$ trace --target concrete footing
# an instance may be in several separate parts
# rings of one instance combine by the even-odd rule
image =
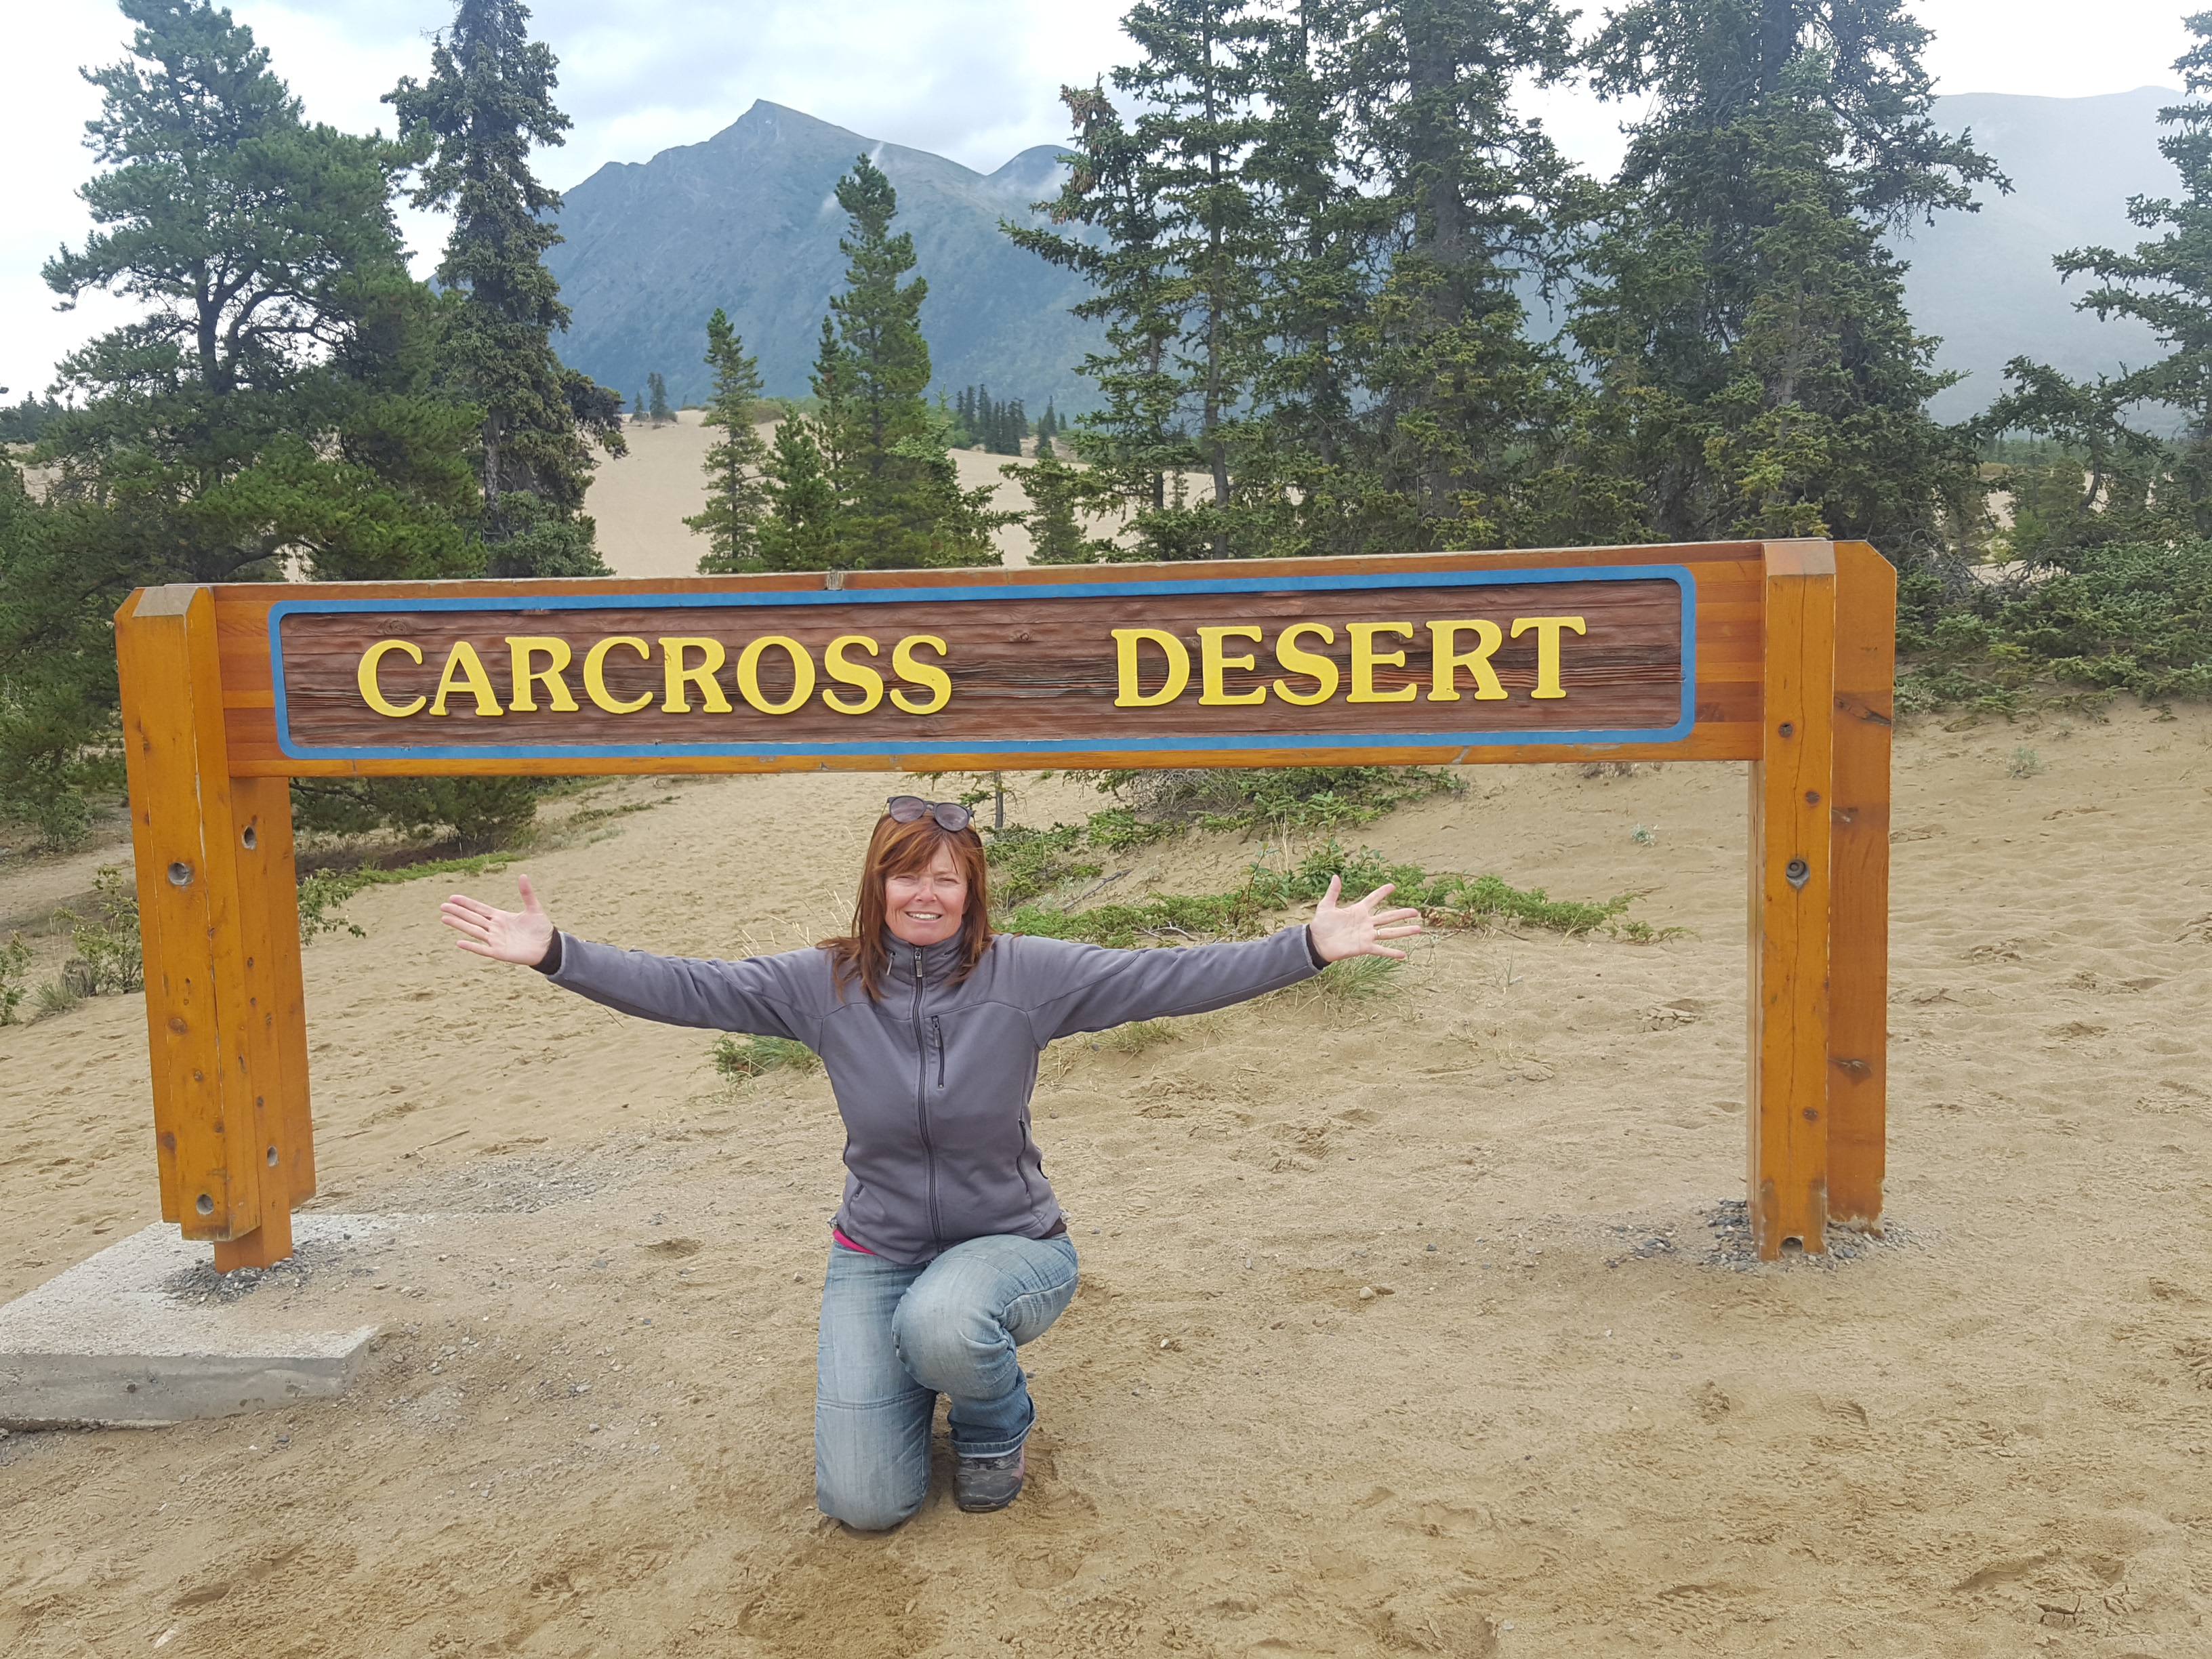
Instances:
[[[219,1276],[213,1270],[211,1245],[182,1240],[177,1227],[162,1223],[144,1228],[0,1309],[0,1425],[13,1429],[87,1425],[148,1426],[276,1408],[342,1394],[379,1327],[304,1329],[283,1287],[299,1283],[320,1257],[326,1261],[392,1224],[372,1216],[295,1215],[295,1258],[275,1267]]]

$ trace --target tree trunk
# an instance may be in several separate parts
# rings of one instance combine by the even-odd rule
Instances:
[[[1468,261],[1468,236],[1460,186],[1460,133],[1433,113],[1457,83],[1457,67],[1448,27],[1422,7],[1408,21],[1407,39],[1408,101],[1425,110],[1410,136],[1408,157],[1417,184],[1413,205],[1417,218],[1413,252],[1437,274],[1428,297],[1429,325],[1435,333],[1455,328],[1464,320],[1463,274]],[[1424,454],[1418,462],[1418,494],[1425,514],[1441,520],[1458,516],[1450,467],[1437,455]],[[1418,394],[1421,402],[1433,402],[1433,392]]]

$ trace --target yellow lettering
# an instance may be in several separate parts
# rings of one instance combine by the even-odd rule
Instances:
[[[825,706],[836,712],[849,715],[865,714],[880,705],[885,694],[883,676],[872,667],[847,662],[843,654],[848,647],[858,645],[870,656],[879,655],[880,648],[876,640],[868,636],[848,635],[833,639],[825,648],[823,665],[830,678],[843,684],[860,688],[860,695],[857,701],[849,701],[826,688],[823,695]]]
[[[374,643],[363,654],[357,667],[357,683],[365,703],[374,712],[388,718],[405,718],[422,711],[428,699],[420,695],[404,707],[392,704],[382,693],[377,677],[382,657],[394,651],[404,652],[418,665],[424,659],[421,647],[408,641],[388,638]]]
[[[917,661],[912,654],[916,648],[926,646],[943,658],[948,650],[943,638],[919,634],[901,639],[893,652],[893,670],[909,683],[930,688],[930,698],[925,702],[911,701],[903,688],[893,688],[889,695],[896,706],[909,714],[924,715],[940,711],[950,702],[952,688],[950,678],[941,668]]]
[[[1413,700],[1419,690],[1411,684],[1391,692],[1377,692],[1373,686],[1373,672],[1377,666],[1403,667],[1406,660],[1405,651],[1384,653],[1375,651],[1374,638],[1380,632],[1411,638],[1414,629],[1411,623],[1349,623],[1346,629],[1352,641],[1352,688],[1346,701],[1355,703],[1392,702]]]
[[[801,708],[811,696],[816,684],[816,669],[810,653],[802,644],[785,635],[757,636],[742,651],[736,671],[737,686],[747,702],[761,712],[773,715],[788,714]],[[759,662],[763,651],[770,647],[780,647],[787,654],[793,665],[793,684],[790,696],[781,703],[772,703],[765,698],[759,680]]]
[[[1323,644],[1334,644],[1334,629],[1327,624],[1302,621],[1282,629],[1277,639],[1274,653],[1279,665],[1290,673],[1309,676],[1316,680],[1316,689],[1311,692],[1294,691],[1284,679],[1274,681],[1274,694],[1284,701],[1300,706],[1311,706],[1325,702],[1334,695],[1340,685],[1340,672],[1333,659],[1300,648],[1297,641],[1305,635],[1318,635]]]
[[[606,655],[614,647],[626,647],[635,651],[642,659],[650,660],[651,651],[645,639],[635,636],[611,636],[597,641],[586,654],[583,672],[586,690],[592,702],[601,709],[612,714],[624,714],[642,709],[653,700],[649,690],[628,702],[615,699],[605,682]]]
[[[1529,695],[1534,699],[1559,699],[1567,695],[1561,686],[1561,638],[1563,631],[1570,629],[1579,635],[1587,634],[1583,617],[1577,616],[1516,617],[1511,626],[1511,636],[1516,640],[1524,631],[1533,629],[1537,632],[1537,684]]]
[[[571,647],[564,639],[550,636],[508,636],[513,693],[509,707],[514,712],[536,712],[538,706],[532,695],[538,684],[544,686],[552,712],[577,712],[579,707],[560,675],[573,659]],[[532,658],[541,652],[550,659],[547,667],[534,670],[531,665]]]
[[[1499,681],[1490,658],[1503,641],[1502,629],[1494,623],[1482,618],[1461,621],[1430,622],[1426,625],[1433,639],[1433,682],[1427,701],[1458,701],[1462,696],[1457,688],[1456,672],[1466,667],[1474,677],[1476,700],[1503,700],[1508,695]],[[1461,632],[1472,629],[1479,641],[1473,649],[1462,653],[1456,649],[1456,637]]]
[[[497,717],[503,714],[490,679],[474,647],[464,640],[450,647],[429,712],[435,716],[447,716],[449,694],[465,689],[473,696],[478,717]]]
[[[665,694],[662,712],[689,713],[690,708],[684,690],[687,684],[698,687],[704,711],[717,714],[732,712],[732,707],[714,677],[724,665],[726,654],[722,643],[712,638],[685,636],[659,638],[664,657]],[[685,655],[694,648],[700,652],[704,660],[697,666],[685,666]]]
[[[1111,629],[1117,647],[1118,690],[1115,706],[1123,708],[1156,707],[1172,702],[1188,688],[1190,665],[1188,650],[1177,636],[1162,630],[1139,628]],[[1139,691],[1138,645],[1146,641],[1158,647],[1165,656],[1168,672],[1159,690],[1147,696]]]
[[[1197,630],[1201,641],[1201,706],[1248,705],[1264,702],[1267,693],[1266,685],[1233,695],[1224,690],[1224,671],[1231,668],[1250,671],[1255,667],[1255,657],[1250,653],[1230,658],[1223,654],[1224,638],[1234,637],[1260,641],[1263,636],[1261,629],[1255,624],[1224,626],[1200,626]]]

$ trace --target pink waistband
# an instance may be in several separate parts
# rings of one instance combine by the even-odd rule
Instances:
[[[843,1233],[842,1230],[832,1224],[833,1239],[836,1244],[848,1249],[865,1254],[876,1254],[860,1244]]]

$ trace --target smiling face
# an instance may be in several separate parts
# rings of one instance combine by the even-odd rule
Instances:
[[[923,872],[885,878],[885,923],[894,936],[909,945],[929,945],[947,940],[960,933],[968,901],[969,885],[949,848],[939,847],[932,863]]]

